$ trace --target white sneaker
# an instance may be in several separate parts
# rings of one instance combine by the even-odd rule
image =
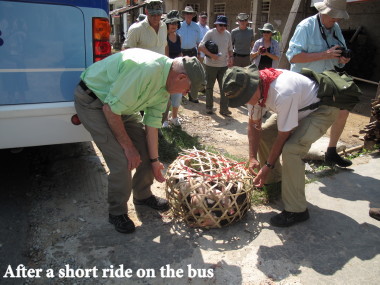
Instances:
[[[168,128],[169,126],[169,121],[164,121],[163,126],[162,124],[162,128]]]
[[[171,124],[173,124],[175,126],[181,126],[181,123],[178,117],[176,118],[174,118],[170,120]]]

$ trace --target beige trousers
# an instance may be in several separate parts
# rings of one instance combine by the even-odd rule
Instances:
[[[286,211],[293,212],[302,212],[306,210],[307,204],[305,194],[305,165],[302,159],[307,153],[314,142],[324,135],[335,120],[339,112],[338,108],[326,106],[320,106],[317,110],[310,114],[299,122],[299,126],[295,128],[283,147],[282,154],[282,166],[279,158],[267,179],[266,184],[282,181],[281,186],[282,198]],[[273,145],[274,140],[277,135],[277,115],[272,115],[263,125],[260,144],[258,154],[261,167],[265,162]]]

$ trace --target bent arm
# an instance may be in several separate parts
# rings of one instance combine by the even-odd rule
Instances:
[[[290,63],[305,63],[323,60],[332,59],[336,59],[340,57],[341,53],[341,51],[335,49],[339,46],[336,45],[336,46],[324,51],[312,53],[301,52],[301,53],[294,55],[290,61]]]
[[[274,165],[281,153],[284,145],[291,133],[290,131],[288,132],[282,132],[278,131],[278,134],[275,140],[271,150],[267,159],[267,163],[271,165]],[[258,187],[262,187],[264,184],[266,180],[266,178],[271,170],[267,165],[264,165],[260,170],[254,180],[254,185]]]
[[[154,159],[158,158],[158,129],[153,127],[147,126],[148,125],[145,126],[147,142],[148,147],[148,151],[150,159]],[[163,164],[159,161],[158,160],[153,162],[152,163],[152,168],[153,174],[156,180],[161,183],[165,181],[165,179],[161,172],[164,168]]]
[[[140,155],[124,127],[124,124],[120,115],[114,114],[108,104],[104,104],[103,108],[103,112],[110,128],[112,132],[116,139],[123,149],[128,161],[129,170],[131,170],[138,167],[141,162]]]

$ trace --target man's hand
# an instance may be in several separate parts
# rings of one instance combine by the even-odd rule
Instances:
[[[260,169],[260,165],[257,159],[254,158],[250,158],[249,163],[249,167],[248,165],[249,171],[252,175],[257,176],[259,169]]]
[[[260,170],[257,174],[253,181],[254,185],[257,187],[263,187],[267,176],[269,173],[270,169],[268,167],[264,166],[264,167],[260,169]]]
[[[136,148],[133,145],[129,147],[124,149],[124,152],[127,158],[128,162],[128,168],[130,171],[138,167],[141,163],[141,158],[139,153]]]
[[[350,60],[352,58],[348,58],[341,56],[339,60],[339,63],[343,64],[347,64]]]
[[[162,170],[164,169],[164,165],[161,162],[157,161],[151,164],[152,168],[153,174],[156,180],[161,183],[166,181],[163,175],[162,174]]]
[[[338,47],[340,46],[336,45],[334,46],[329,49],[325,51],[325,55],[326,59],[340,58],[341,56],[342,51],[336,48],[340,48]]]
[[[219,55],[211,53],[210,52],[210,57],[214,60],[218,60],[219,59]]]

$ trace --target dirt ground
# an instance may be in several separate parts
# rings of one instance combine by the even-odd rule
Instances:
[[[227,152],[234,155],[242,157],[246,157],[248,153],[247,126],[247,110],[245,107],[235,108],[229,108],[233,115],[230,117],[225,117],[219,114],[219,89],[216,83],[214,90],[214,108],[215,114],[211,115],[206,115],[205,104],[205,96],[199,96],[200,103],[196,104],[184,99],[180,111],[180,115],[182,119],[182,128],[192,135],[196,135],[200,137],[202,144],[211,145],[222,152]],[[340,139],[340,143],[344,145],[347,149],[363,144],[362,135],[360,132],[369,121],[370,113],[370,100],[375,98],[376,90],[376,86],[368,84],[360,84],[363,94],[362,100],[350,114],[343,133]],[[325,136],[329,137],[329,130]]]
[[[161,216],[155,211],[143,208],[136,207],[129,201],[129,215],[138,227],[135,234],[126,236],[116,233],[107,220],[107,179],[108,169],[98,149],[91,143],[26,148],[22,153],[11,153],[7,150],[0,150],[2,160],[0,178],[2,182],[0,197],[0,271],[3,275],[8,265],[24,264],[32,268],[52,269],[56,272],[68,265],[72,268],[108,268],[113,265],[122,264],[136,272],[139,268],[151,268],[158,272],[162,266],[169,264],[179,268],[189,264],[196,268],[215,268],[216,276],[205,283],[203,280],[191,279],[152,282],[133,277],[130,281],[135,284],[241,284],[241,276],[248,276],[254,281],[244,284],[274,284],[273,280],[279,281],[283,279],[278,273],[263,274],[264,270],[257,270],[252,274],[250,264],[262,263],[254,259],[256,255],[249,256],[244,250],[238,252],[246,261],[240,268],[228,264],[234,253],[252,241],[262,243],[261,239],[255,240],[262,227],[261,220],[272,212],[277,205],[256,207],[254,211],[249,211],[244,222],[227,228],[222,231],[205,232],[187,228],[180,224],[172,223],[169,217]],[[183,128],[190,134],[199,136],[202,143],[212,146],[218,150],[242,157],[246,157],[248,152],[247,131],[247,110],[243,107],[232,110],[232,117],[224,117],[219,114],[218,104],[219,100],[218,89],[215,88],[215,103],[216,113],[210,116],[205,114],[205,98],[201,96],[199,105],[189,102],[185,99],[180,109]],[[341,140],[349,147],[362,144],[359,132],[369,121],[369,99],[359,109],[360,114],[351,114]],[[25,278],[9,280],[1,279],[0,284],[125,284],[126,280],[94,279]],[[154,183],[153,192],[160,196],[165,196],[165,184]],[[368,98],[374,98],[374,88],[368,88]],[[296,280],[288,279],[284,284],[301,284]],[[211,254],[205,253],[211,250]]]

